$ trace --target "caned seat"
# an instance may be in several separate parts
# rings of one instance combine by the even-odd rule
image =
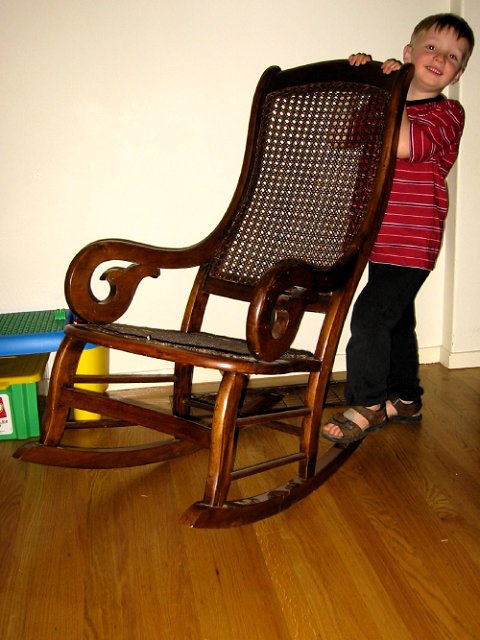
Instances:
[[[358,446],[319,448],[319,432],[332,366],[346,316],[382,219],[391,185],[400,120],[413,68],[409,65],[387,76],[376,61],[356,68],[341,60],[311,64],[291,69],[268,68],[260,79],[253,100],[244,160],[238,184],[225,215],[205,239],[188,248],[165,248],[124,240],[108,239],[90,243],[77,254],[67,271],[65,287],[67,301],[78,320],[66,326],[64,338],[56,356],[40,440],[23,445],[14,455],[24,460],[60,466],[106,468],[160,462],[204,448],[209,451],[203,496],[184,513],[183,520],[191,526],[226,527],[249,523],[272,515],[300,500],[325,481]],[[80,355],[86,342],[172,363],[171,374],[130,376],[111,373],[100,381],[172,385],[172,410],[145,406],[126,397],[79,388],[76,383],[95,380],[75,373]],[[179,330],[127,325],[118,321],[134,301],[135,290],[144,277],[158,277],[161,269],[186,269],[197,265],[198,269]],[[64,432],[78,426],[70,419],[74,408],[101,414],[103,418],[89,427],[139,425],[164,434],[158,441],[126,447],[92,448],[64,443]],[[238,467],[235,460],[242,445],[241,429],[250,426],[281,429],[293,435],[296,444],[292,453]],[[306,393],[295,407],[268,401],[246,403],[249,380],[259,376],[266,387],[270,376],[283,375],[288,384],[288,374],[306,374]],[[245,301],[244,331],[241,336],[217,335],[201,330],[207,304],[213,295]],[[235,480],[268,472],[294,463],[296,471],[285,483],[255,494],[231,499],[228,494]],[[195,367],[218,370],[222,376],[212,403],[205,402],[193,392],[192,379]],[[319,329],[308,350],[296,348],[293,341],[306,313],[317,313]],[[110,286],[106,299],[98,299],[91,286],[100,265],[112,262],[125,264],[107,269],[102,277]],[[160,298],[157,321],[161,325],[163,304],[174,305],[177,300]]]

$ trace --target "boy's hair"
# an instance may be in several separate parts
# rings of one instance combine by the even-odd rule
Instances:
[[[441,13],[429,16],[420,21],[416,26],[412,34],[412,40],[422,32],[427,31],[432,27],[439,31],[451,28],[456,32],[458,39],[462,38],[466,39],[469,45],[469,50],[461,66],[465,67],[474,47],[475,41],[473,31],[465,20],[461,17],[452,13]]]

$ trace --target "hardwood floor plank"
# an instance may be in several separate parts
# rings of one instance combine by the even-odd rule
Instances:
[[[59,483],[59,474],[53,470],[32,465],[27,471],[20,518],[14,537],[11,570],[5,577],[1,616],[2,624],[6,623],[5,638],[53,637],[54,632],[70,638],[80,638],[78,631],[83,625],[84,577],[85,566],[82,549],[83,538],[82,534],[83,524],[82,514],[77,510],[80,492],[78,483],[72,478],[64,477]]]
[[[281,607],[272,588],[271,578],[254,527],[250,525],[232,529],[208,530],[181,527],[179,531],[186,549],[188,564],[193,586],[193,594],[201,630],[200,638],[231,640],[242,638],[275,638],[281,640],[291,640]],[[177,498],[186,506],[199,497],[199,491],[203,491],[204,475],[207,465],[207,452],[198,452],[194,466],[187,458],[178,462],[182,468],[174,483]]]
[[[172,480],[169,465],[157,465],[153,467],[110,472],[106,471],[94,472],[87,518],[88,539],[85,553],[88,567],[85,584],[90,585],[85,602],[87,638],[124,638],[128,629],[132,638],[155,638],[162,629],[177,629],[180,637],[200,637],[195,608],[190,597],[192,586],[184,549],[178,534],[178,519],[171,496]]]
[[[403,627],[403,621],[386,597],[382,584],[356,540],[337,517],[337,508],[328,491],[323,489],[313,496],[315,514],[303,503],[294,510],[257,524],[274,583],[290,613],[287,620],[292,636],[296,638],[350,638],[369,639],[392,637]],[[278,536],[277,526],[283,534]]]
[[[372,463],[360,467],[356,466],[347,482],[343,485],[340,478],[335,478],[330,489],[336,502],[344,505],[341,515],[351,531],[359,532],[358,542],[385,588],[397,604],[397,609],[409,631],[411,638],[470,638],[468,625],[472,622],[471,616],[462,621],[457,612],[473,606],[476,596],[475,585],[479,567],[472,566],[471,559],[466,560],[463,548],[446,534],[442,523],[435,512],[431,510],[417,484],[393,472],[388,479],[378,473],[379,465],[374,462],[372,457]],[[360,478],[352,496],[352,476]],[[458,570],[462,576],[462,590],[458,593]],[[379,445],[384,455],[386,449],[384,445]],[[389,464],[388,455],[383,462]]]

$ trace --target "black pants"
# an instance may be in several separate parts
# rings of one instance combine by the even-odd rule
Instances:
[[[384,403],[389,394],[393,394],[405,400],[418,400],[423,393],[418,376],[418,347],[415,329],[416,324],[414,302],[415,297],[430,272],[425,270],[381,264],[369,263],[369,280],[354,304],[351,322],[351,337],[347,345],[347,382],[345,392],[346,400],[349,405],[369,406]]]

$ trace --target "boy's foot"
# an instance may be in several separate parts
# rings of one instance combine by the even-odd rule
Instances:
[[[382,428],[387,422],[387,418],[386,411],[384,406],[377,405],[372,407],[368,407],[354,406],[348,409],[343,413],[336,413],[322,428],[322,436],[328,440],[336,443],[345,444],[355,442],[364,438],[367,434]]]
[[[422,417],[421,411],[422,405],[421,400],[413,401],[406,401],[394,396],[390,396],[386,404],[386,409],[388,420],[391,422],[404,423],[415,423],[421,421]]]

